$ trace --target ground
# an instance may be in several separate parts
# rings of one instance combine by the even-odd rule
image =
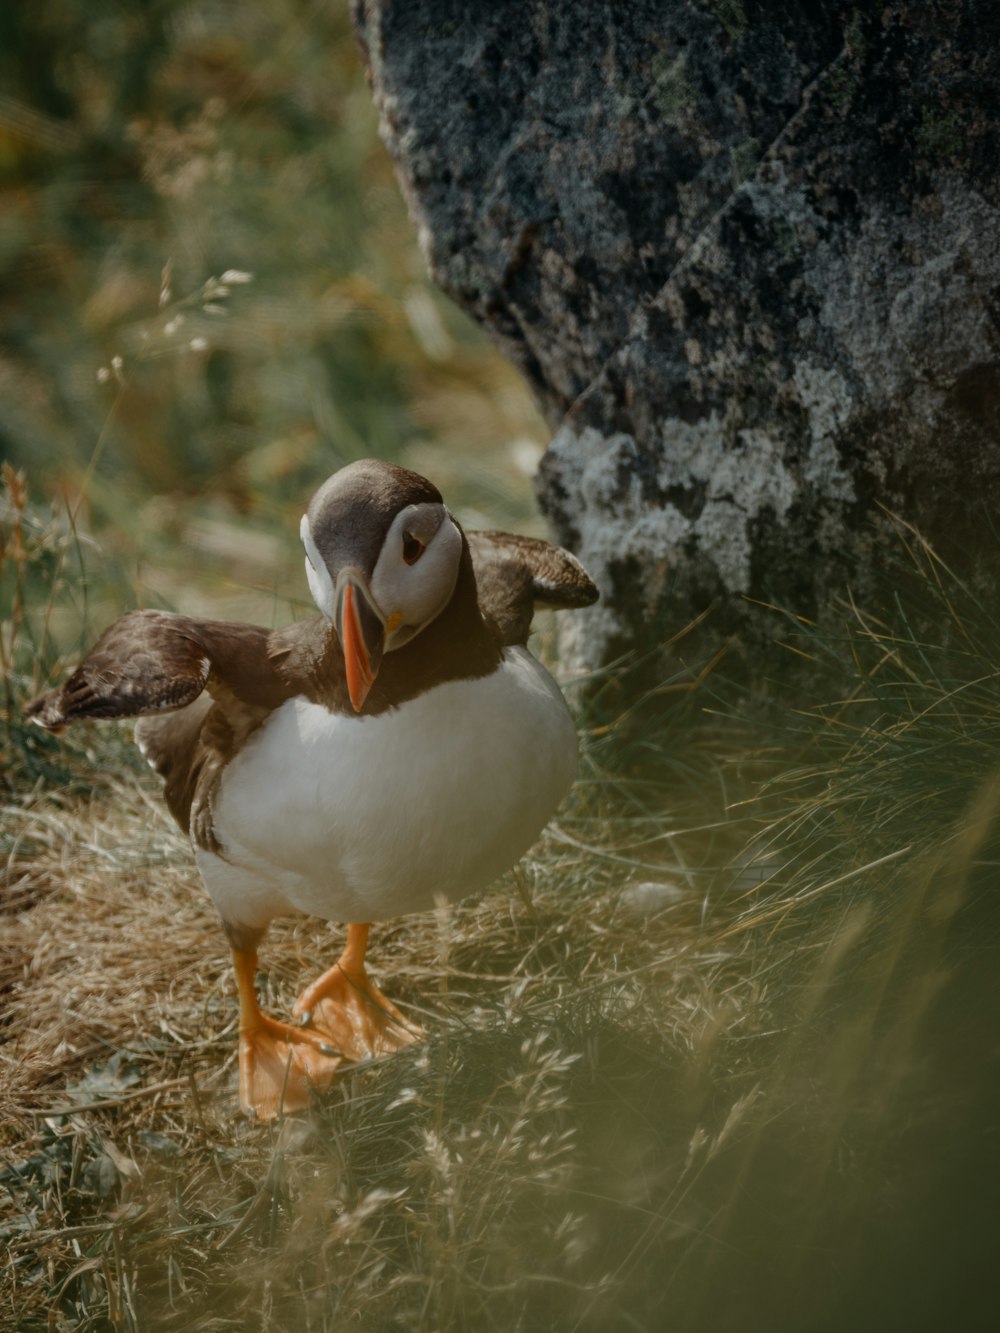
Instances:
[[[0,1319],[19,1329],[526,1329],[922,1328],[948,1317],[959,1292],[969,1329],[987,1307],[993,1180],[989,1147],[996,1133],[994,832],[1000,799],[993,752],[996,673],[966,661],[966,684],[943,680],[944,651],[923,647],[921,664],[881,632],[853,643],[857,669],[882,662],[846,699],[785,727],[733,704],[719,674],[686,669],[638,702],[619,673],[574,692],[584,759],[575,794],[519,870],[476,900],[378,927],[370,956],[378,983],[425,1027],[426,1041],[384,1061],[347,1071],[309,1112],[260,1126],[238,1114],[234,992],[224,937],[155,787],[114,731],[87,731],[63,761],[88,784],[37,782],[11,797],[4,812],[9,875],[4,901],[0,1226],[8,1247]],[[338,927],[305,920],[276,924],[262,952],[261,999],[277,1015],[341,947]]]

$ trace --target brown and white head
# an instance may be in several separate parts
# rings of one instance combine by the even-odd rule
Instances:
[[[320,611],[332,625],[343,649],[348,689],[353,707],[359,712],[377,675],[384,653],[395,651],[411,641],[446,608],[456,587],[463,551],[463,534],[445,506],[438,489],[420,475],[381,460],[363,460],[345,466],[326,481],[314,495],[300,525],[310,591]]]

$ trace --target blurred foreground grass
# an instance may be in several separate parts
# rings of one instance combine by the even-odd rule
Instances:
[[[906,528],[879,591],[841,609],[842,634],[787,617],[788,668],[764,699],[747,698],[700,649],[696,626],[647,662],[628,661],[568,688],[582,725],[583,771],[571,801],[515,876],[478,900],[379,929],[372,958],[390,992],[421,1015],[427,1044],[346,1076],[310,1116],[255,1128],[235,1113],[235,1006],[225,943],[189,858],[123,728],[81,728],[58,740],[22,725],[19,706],[122,609],[140,603],[270,622],[298,614],[303,582],[296,521],[311,487],[342,461],[368,452],[401,459],[435,478],[464,521],[530,530],[536,523],[527,476],[544,433],[521,384],[426,281],[375,127],[342,6],[63,3],[4,10],[0,110],[0,438],[5,459],[0,631],[5,702],[0,929],[0,1327],[23,1330],[592,1330],[915,1329],[992,1327],[998,1110],[997,853],[1000,628]],[[337,928],[306,922],[276,926],[264,952],[266,1002],[277,1013],[338,948]]]
[[[260,1128],[239,1119],[235,1093],[235,1006],[225,941],[152,779],[129,765],[124,731],[81,727],[58,754],[20,757],[4,811],[5,878],[0,981],[5,997],[0,1064],[0,1230],[10,1253],[0,1287],[0,1320],[23,1330],[515,1330],[974,1329],[992,1327],[998,1101],[998,721],[1000,628],[914,534],[903,528],[878,612],[844,603],[841,635],[791,619],[792,666],[765,700],[752,700],[699,658],[696,628],[662,655],[660,683],[636,694],[651,665],[631,661],[569,688],[581,721],[584,766],[572,799],[515,875],[475,901],[379,927],[372,956],[383,981],[429,1031],[424,1045],[345,1075],[311,1114]],[[277,1014],[338,949],[338,928],[310,921],[277,924],[264,951],[264,1001]],[[932,606],[949,627],[933,642],[917,629]]]

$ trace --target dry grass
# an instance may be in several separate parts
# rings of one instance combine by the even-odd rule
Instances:
[[[795,906],[792,877],[780,921],[773,914],[777,875],[754,924],[755,867],[726,851],[746,841],[740,824],[683,825],[662,810],[656,834],[650,783],[606,771],[607,751],[592,739],[577,798],[517,875],[476,901],[379,929],[372,962],[387,991],[418,1014],[430,1034],[424,1045],[347,1073],[311,1113],[265,1127],[242,1120],[236,1108],[235,1001],[223,935],[148,776],[128,776],[80,801],[43,793],[5,811],[10,873],[4,902],[0,1232],[7,1243],[0,1325],[19,1329],[238,1330],[661,1329],[919,1327],[919,1299],[906,1288],[905,1267],[932,1241],[923,1291],[931,1309],[941,1310],[949,1282],[985,1262],[984,1181],[968,1174],[995,1122],[989,1070],[982,1062],[997,1018],[992,947],[966,938],[992,917],[979,904],[1000,802],[996,783],[979,788],[944,859],[928,854],[895,877],[858,868],[850,895],[835,885]],[[275,925],[263,954],[265,1001],[278,1014],[340,945],[336,929],[308,921]],[[959,1180],[968,1227],[955,1229],[941,1205]]]
[[[617,1128],[601,1123],[604,1085],[626,1091],[652,1072],[661,1081],[669,1048],[698,1041],[706,1050],[738,1017],[734,998],[717,1014],[712,982],[730,961],[698,940],[699,899],[693,885],[670,885],[653,916],[622,899],[623,867],[614,859],[601,864],[565,829],[546,842],[513,882],[473,903],[380,929],[372,960],[393,995],[416,1011],[431,1034],[425,1046],[346,1076],[312,1116],[257,1128],[238,1118],[235,1091],[235,1001],[224,939],[183,845],[145,777],[128,778],[82,802],[46,794],[4,811],[10,849],[0,979],[5,995],[0,1133],[4,1147],[5,1317],[17,1328],[340,1328],[350,1318],[374,1328],[513,1328],[573,1310],[586,1324],[619,1287],[622,1275],[593,1268],[592,1200],[578,1207],[577,1190]],[[338,945],[337,931],[314,922],[277,924],[265,945],[265,999],[274,1012],[286,1012],[303,979],[328,964]],[[642,1212],[645,1135],[618,1164],[610,1204]]]
[[[752,720],[707,678],[696,692],[686,671],[662,680],[649,662],[589,684],[585,769],[572,803],[515,878],[451,912],[394,923],[373,938],[373,965],[388,993],[419,1013],[429,1040],[388,1061],[347,1072],[311,1114],[257,1127],[236,1112],[235,1002],[224,940],[180,837],[115,731],[74,732],[59,742],[21,724],[19,704],[117,612],[136,601],[265,621],[295,614],[274,595],[302,565],[292,537],[304,493],[340,460],[384,449],[439,480],[470,525],[526,527],[538,521],[525,473],[545,432],[518,380],[426,283],[339,4],[327,11],[275,3],[163,18],[163,30],[76,4],[61,35],[27,22],[33,100],[49,88],[81,136],[45,162],[23,151],[15,187],[34,244],[11,299],[2,365],[12,456],[36,469],[35,505],[9,467],[0,517],[0,661],[6,698],[0,903],[0,1328],[52,1333],[397,1330],[734,1333],[994,1327],[999,940],[995,891],[1000,634],[912,533],[920,603],[952,632],[930,643],[900,601],[898,571],[888,567],[882,607],[846,608],[841,639],[790,619],[794,663],[827,663],[827,707],[778,682],[783,716]],[[276,1014],[340,946],[337,930],[307,921],[274,928],[263,956],[265,1001]],[[233,266],[257,275],[209,311],[204,280]],[[106,128],[91,118],[128,88],[136,105]],[[141,164],[148,205],[138,210],[123,192]],[[109,39],[122,59],[94,61]]]
[[[60,757],[11,747],[13,786],[1,823],[7,873],[0,906],[0,1232],[8,1248],[0,1286],[0,1326],[28,1330],[476,1330],[832,1330],[946,1327],[960,1292],[965,1327],[988,1327],[999,1098],[994,1043],[1000,1017],[995,879],[1000,794],[992,735],[1000,704],[991,640],[965,608],[957,646],[922,642],[897,622],[851,614],[840,680],[857,679],[837,705],[753,721],[699,668],[677,673],[637,700],[620,673],[589,685],[582,774],[571,802],[517,873],[477,900],[379,928],[371,963],[386,991],[419,1016],[429,1039],[391,1059],[348,1071],[309,1114],[258,1127],[236,1111],[236,1007],[225,940],[150,775],[129,761],[121,732],[83,728]],[[307,920],[275,924],[262,955],[264,1000],[277,1015],[340,948],[337,929]]]

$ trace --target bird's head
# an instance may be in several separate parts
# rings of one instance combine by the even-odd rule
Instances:
[[[402,648],[444,610],[452,596],[458,577],[463,547],[462,534],[433,485],[418,474],[380,460],[364,460],[347,465],[327,480],[313,497],[300,525],[310,591],[319,609],[335,629],[343,651],[349,695],[355,711],[360,711],[378,672],[384,653]]]

